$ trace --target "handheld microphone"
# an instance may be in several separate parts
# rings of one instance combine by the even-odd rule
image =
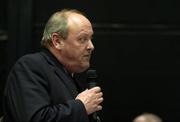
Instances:
[[[97,84],[97,75],[96,70],[91,70],[93,69],[87,71],[87,77],[88,87],[89,89],[95,87]],[[92,122],[100,122],[100,118],[98,117],[96,112],[95,112],[93,113],[92,114],[92,120],[93,118]]]
[[[89,89],[95,87],[97,84],[97,75],[96,70],[88,70],[87,73],[87,77],[88,87]]]

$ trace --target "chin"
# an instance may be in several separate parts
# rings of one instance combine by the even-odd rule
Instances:
[[[91,66],[89,65],[91,64],[87,63],[82,66],[81,67],[78,72],[80,73],[85,71],[86,70]]]

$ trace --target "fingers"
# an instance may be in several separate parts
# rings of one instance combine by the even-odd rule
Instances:
[[[101,91],[101,88],[99,87],[95,87],[89,90],[92,90],[95,94],[94,95],[94,99],[95,101],[94,102],[98,105],[103,102],[103,96],[102,98],[103,94]]]
[[[103,93],[101,92],[101,88],[97,86],[90,89],[87,89],[79,94],[77,96],[75,99],[78,99],[82,101],[85,106],[86,110],[88,114],[88,115],[96,111],[98,111],[102,110],[102,106],[100,105],[103,101]]]
[[[90,89],[89,90],[93,92],[97,93],[101,91],[101,88],[99,86],[95,86],[97,87],[94,87]]]
[[[96,106],[97,104],[96,111],[98,111],[102,110],[102,106],[100,105],[103,101],[104,100],[102,96],[103,96],[103,93],[101,92],[97,93],[96,93],[95,97],[96,95],[95,102]]]
[[[102,106],[100,105],[98,105],[96,111],[98,111],[102,110]]]
[[[104,93],[100,92],[96,94],[96,98],[99,98],[103,96],[103,94]]]
[[[96,97],[95,102],[97,105],[101,104],[103,101],[104,100],[102,96],[98,97]]]

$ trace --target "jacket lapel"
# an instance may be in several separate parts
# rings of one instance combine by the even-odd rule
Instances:
[[[73,98],[75,98],[77,96],[78,92],[77,88],[75,84],[75,82],[71,76],[66,72],[62,64],[48,51],[50,50],[44,49],[43,50],[41,53],[52,67],[52,68],[54,72],[64,84],[70,93]]]
[[[77,95],[78,93],[78,91],[74,82],[75,82],[71,77],[71,76],[64,71],[63,71],[56,67],[53,68],[56,70],[54,70],[56,74],[62,81],[70,92],[74,99]]]

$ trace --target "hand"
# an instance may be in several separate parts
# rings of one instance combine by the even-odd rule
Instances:
[[[77,99],[81,100],[85,107],[88,115],[94,112],[98,111],[102,109],[102,106],[99,104],[102,103],[103,99],[103,93],[101,92],[101,88],[99,87],[94,87],[90,89],[88,89],[84,91],[79,94],[78,95],[75,99]]]

